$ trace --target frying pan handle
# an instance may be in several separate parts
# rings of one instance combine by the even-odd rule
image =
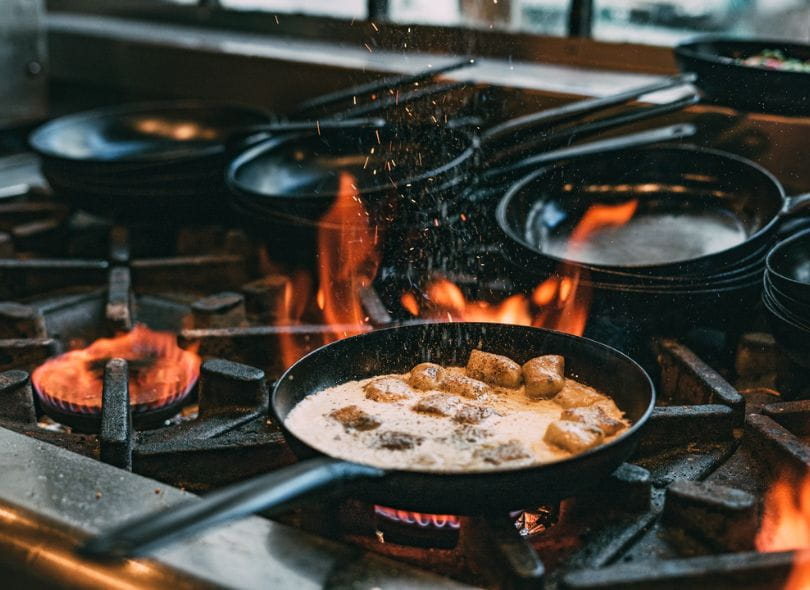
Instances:
[[[533,168],[560,160],[587,156],[594,154],[631,148],[692,136],[696,131],[695,125],[686,123],[674,125],[606,139],[555,150],[530,157],[509,165],[489,170],[483,173],[481,177],[485,182],[505,177],[528,168]]]
[[[232,485],[207,495],[200,500],[189,501],[154,513],[141,516],[88,540],[79,550],[82,555],[96,559],[116,559],[143,553],[208,528],[248,516],[258,512],[282,506],[302,496],[342,482],[380,478],[385,475],[385,470],[324,457],[306,461]]]
[[[545,145],[560,145],[573,143],[576,138],[583,138],[603,131],[679,111],[698,102],[700,98],[695,93],[669,102],[635,109],[612,116],[571,126],[560,131],[555,131],[545,135],[541,134],[526,141],[510,142],[510,146],[506,149],[498,148],[490,162],[494,166],[513,155],[527,154],[531,151],[537,153]]]
[[[653,83],[608,96],[580,100],[560,107],[548,109],[506,121],[482,133],[481,138],[482,146],[506,138],[517,132],[540,127],[546,127],[572,118],[576,116],[581,116],[619,105],[652,93],[694,83],[698,77],[692,73],[685,73],[661,79]]]
[[[318,132],[329,130],[354,129],[382,129],[388,123],[382,118],[376,117],[374,118],[358,118],[338,120],[285,121],[240,128],[232,133],[227,139],[228,151],[240,151],[264,141],[272,136],[288,133],[297,133]]]
[[[791,217],[806,213],[810,214],[810,193],[800,195],[786,197],[784,206],[780,214],[781,217]]]

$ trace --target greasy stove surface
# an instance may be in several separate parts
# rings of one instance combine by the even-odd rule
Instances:
[[[0,516],[30,538],[68,525],[78,537],[181,496],[178,490],[126,473],[131,470],[167,484],[202,491],[293,461],[277,427],[267,417],[268,385],[284,368],[283,340],[300,353],[320,344],[334,328],[313,321],[288,325],[275,314],[288,279],[266,263],[257,245],[239,229],[187,226],[160,231],[143,227],[122,227],[66,209],[34,180],[8,188],[0,208],[0,316],[0,426],[28,435],[24,438],[0,429],[0,467],[22,475],[0,480]],[[679,341],[657,340],[654,349],[659,371],[659,402],[634,459],[588,493],[517,517],[505,515],[460,520],[460,527],[429,533],[384,519],[377,508],[323,498],[304,503],[282,520],[342,543],[334,545],[268,522],[255,519],[211,534],[158,555],[173,573],[111,570],[111,575],[162,580],[179,579],[192,586],[204,578],[213,585],[250,586],[265,574],[280,586],[355,583],[364,586],[438,587],[438,581],[397,565],[380,576],[376,559],[347,547],[351,544],[427,569],[459,581],[486,587],[577,588],[774,587],[789,574],[791,554],[754,552],[762,493],[783,470],[802,475],[810,466],[810,448],[805,441],[810,404],[784,401],[772,388],[778,360],[769,337],[749,334],[741,340],[733,368],[734,343],[719,347],[730,354],[711,356],[713,369]],[[27,374],[58,351],[130,328],[137,321],[156,329],[180,332],[180,344],[196,347],[205,360],[194,403],[157,429],[132,430],[122,375],[105,387],[100,434],[73,432],[42,415]],[[389,325],[393,321],[372,288],[361,298],[371,326]],[[72,534],[53,535],[61,558],[74,563]],[[209,561],[192,554],[199,543],[219,553]],[[512,522],[533,523],[536,535],[520,535]],[[346,554],[359,557],[346,571],[335,565]],[[15,545],[28,560],[36,543]],[[55,570],[34,559],[46,577]],[[90,459],[39,442],[54,443]],[[805,384],[789,390],[796,397]]]
[[[83,538],[114,522],[191,499],[188,493],[0,428],[0,515],[0,570],[4,588],[269,588],[353,588],[357,587],[434,588],[459,588],[463,585],[346,546],[333,543],[261,518],[251,518],[156,553],[153,558],[114,564],[96,564],[77,558],[73,552]]]

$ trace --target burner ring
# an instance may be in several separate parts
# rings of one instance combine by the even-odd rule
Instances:
[[[194,351],[184,350],[177,345],[176,336],[169,333],[154,332],[142,325],[136,325],[131,331],[113,338],[100,339],[83,349],[71,351],[51,359],[33,371],[31,378],[41,409],[59,422],[87,431],[98,431],[102,412],[104,377],[108,361],[112,358],[121,358],[127,361],[127,383],[133,422],[139,426],[158,424],[163,419],[175,414],[191,392],[199,378],[200,358]]]
[[[84,433],[99,433],[101,424],[101,416],[100,409],[84,406],[85,410],[66,409],[53,403],[34,388],[37,394],[36,398],[44,414],[63,425],[71,427],[74,431]],[[132,413],[133,427],[140,430],[145,430],[159,427],[167,420],[177,414],[188,399],[193,396],[194,386],[189,391],[166,404],[152,407],[146,404],[140,405],[131,405]]]

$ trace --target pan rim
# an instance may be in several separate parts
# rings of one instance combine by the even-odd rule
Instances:
[[[810,283],[799,281],[794,278],[788,276],[778,270],[774,266],[775,263],[774,258],[778,255],[786,248],[790,248],[794,242],[798,242],[804,239],[810,239],[810,229],[804,229],[774,245],[765,257],[765,264],[766,268],[770,274],[798,288],[806,288],[810,292]]]
[[[104,159],[93,156],[87,157],[71,157],[51,147],[48,142],[44,142],[43,136],[47,136],[65,126],[105,118],[111,116],[129,114],[141,114],[150,111],[176,109],[202,110],[213,108],[224,108],[251,114],[264,119],[270,124],[275,118],[273,114],[265,110],[235,101],[222,101],[202,99],[181,99],[177,100],[141,101],[91,109],[68,114],[48,121],[32,131],[28,138],[28,143],[35,152],[42,156],[66,163],[107,165],[114,164],[162,164],[196,159],[224,153],[226,149],[224,142],[214,142],[209,146],[196,149],[194,155],[168,159],[163,156],[156,155],[127,159]]]
[[[496,223],[504,234],[512,241],[533,253],[557,264],[566,264],[593,272],[598,272],[607,270],[656,274],[684,264],[699,264],[707,262],[713,257],[726,254],[735,249],[760,239],[772,231],[782,215],[778,212],[744,241],[728,248],[697,257],[663,263],[628,266],[616,265],[595,265],[557,257],[544,252],[527,242],[523,236],[516,233],[507,220],[507,210],[511,202],[524,187],[543,175],[564,167],[581,165],[582,159],[573,161],[562,161],[535,170],[514,182],[503,195],[499,201],[495,211]],[[691,152],[699,155],[706,154],[735,161],[740,164],[748,166],[764,176],[777,190],[782,202],[779,211],[784,207],[786,196],[784,188],[777,178],[768,170],[755,162],[741,156],[713,148],[702,147],[690,145],[667,145],[651,146],[618,152],[635,152],[676,150],[682,152]],[[590,158],[602,158],[606,155],[600,154]]]
[[[489,469],[471,469],[462,471],[450,470],[430,470],[382,468],[387,475],[404,474],[419,474],[458,478],[476,478],[490,474],[527,473],[559,465],[572,460],[581,460],[608,452],[612,448],[626,443],[630,439],[638,435],[639,431],[646,425],[655,407],[657,395],[655,385],[646,370],[630,356],[610,346],[596,340],[551,329],[511,324],[479,322],[421,322],[419,323],[405,324],[378,329],[334,341],[309,352],[284,371],[275,384],[271,396],[270,405],[273,415],[285,435],[291,435],[296,442],[320,455],[334,459],[362,465],[370,465],[346,460],[313,447],[288,428],[277,407],[276,394],[281,384],[290,380],[290,374],[301,363],[317,354],[322,354],[324,349],[338,345],[347,346],[358,339],[382,332],[429,326],[469,326],[478,329],[494,326],[543,332],[572,341],[585,341],[588,346],[595,346],[628,363],[641,375],[650,395],[648,404],[641,416],[625,431],[612,440],[582,452],[552,461],[529,465],[510,467],[496,467]],[[311,395],[316,392],[306,394]]]

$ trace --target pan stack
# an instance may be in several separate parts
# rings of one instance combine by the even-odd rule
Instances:
[[[771,229],[761,227],[769,206],[775,215],[782,202],[778,190],[771,202],[753,206],[772,183],[771,175],[751,163],[718,151],[688,146],[658,146],[606,154],[558,164],[534,172],[513,186],[498,205],[497,220],[504,235],[504,252],[530,286],[550,276],[576,278],[578,287],[591,290],[595,308],[606,310],[604,315],[636,332],[677,333],[695,326],[726,328],[757,303],[760,291],[765,257],[772,244]],[[756,211],[756,215],[746,216],[748,210]]]
[[[259,111],[239,106],[192,101],[175,101],[170,103],[149,103],[89,111],[56,119],[35,130],[30,139],[31,146],[42,157],[42,171],[56,194],[81,208],[106,217],[136,219],[172,218],[185,221],[218,214],[225,210],[224,168],[232,153],[232,130],[270,123],[270,116]]]
[[[764,276],[762,300],[768,313],[771,328],[779,346],[799,366],[810,369],[810,230],[805,230],[775,246],[768,255],[766,272]]]

